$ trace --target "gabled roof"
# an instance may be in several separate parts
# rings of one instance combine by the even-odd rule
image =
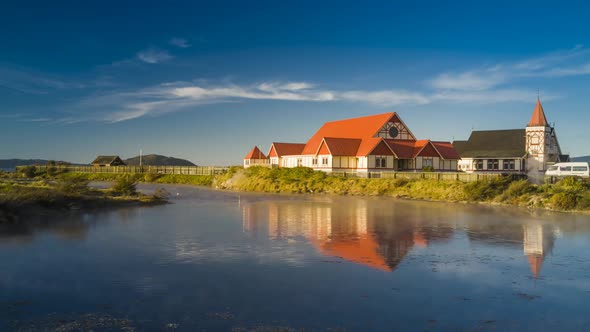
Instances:
[[[415,141],[408,141],[389,139],[383,139],[390,147],[394,152],[398,159],[413,159],[414,157]]]
[[[526,133],[525,129],[511,129],[508,130],[473,131],[466,143],[457,143],[462,141],[455,141],[455,148],[462,158],[491,158],[514,157],[522,157],[526,155]]]
[[[256,145],[246,156],[244,159],[268,159],[260,150]]]
[[[268,156],[271,157],[280,157],[290,155],[300,155],[305,147],[305,143],[289,143],[273,142],[269,151]],[[274,153],[272,152],[274,147]]]
[[[533,113],[528,125],[529,127],[536,126],[547,126],[548,124],[543,108],[539,99],[538,99]]]
[[[313,155],[317,150],[323,138],[327,137],[336,138],[352,138],[361,139],[372,138],[389,120],[395,116],[394,112],[387,113],[336,121],[326,123],[310,138],[302,152],[303,155]]]
[[[357,152],[362,140],[361,139],[347,138],[341,138],[325,137],[322,142],[322,143],[326,145],[329,151],[332,156],[356,156]]]
[[[90,164],[110,164],[117,160],[117,159],[122,162],[122,160],[118,157],[120,156],[97,156],[96,159]]]
[[[439,153],[443,159],[450,160],[460,159],[460,156],[457,150],[454,148],[452,143],[448,142],[435,141],[431,141],[431,142]]]
[[[368,139],[363,139],[356,154],[356,156],[366,156],[370,154],[383,140],[382,138],[366,138]]]

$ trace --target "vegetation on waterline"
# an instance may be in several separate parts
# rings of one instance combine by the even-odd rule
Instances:
[[[344,195],[359,195],[386,196],[415,199],[458,202],[480,202],[521,206],[532,208],[542,208],[563,211],[590,211],[590,181],[574,178],[566,178],[555,184],[536,185],[526,180],[519,180],[511,176],[502,176],[494,179],[471,182],[449,181],[440,181],[432,179],[387,179],[349,178],[332,175],[306,168],[279,168],[251,167],[247,169],[235,169],[216,179],[217,186],[222,189],[283,193],[322,193]]]
[[[36,214],[42,211],[79,210],[97,209],[111,207],[135,205],[151,205],[165,203],[166,199],[162,192],[157,192],[153,195],[145,195],[138,193],[128,179],[123,179],[116,182],[113,188],[101,190],[88,187],[88,180],[80,176],[71,176],[64,179],[51,180],[39,179],[32,181],[24,181],[16,179],[0,179],[0,222],[17,222],[22,215]]]
[[[337,176],[303,167],[287,168],[252,167],[245,169],[241,167],[231,167],[226,173],[215,176],[179,175],[150,173],[144,174],[82,173],[63,173],[51,175],[45,173],[35,172],[35,179],[55,178],[61,180],[72,178],[82,178],[88,181],[116,181],[124,178],[130,185],[139,182],[182,184],[209,186],[226,190],[283,193],[318,193],[344,195],[386,196],[415,199],[460,202],[483,202],[497,204],[505,204],[535,208],[543,208],[562,211],[590,211],[590,184],[586,179],[566,178],[555,184],[535,185],[526,180],[519,180],[510,176],[499,177],[494,179],[473,182],[445,181],[430,179],[380,178],[382,179],[356,178]],[[25,168],[22,173],[31,172]],[[30,174],[20,174],[25,176]]]

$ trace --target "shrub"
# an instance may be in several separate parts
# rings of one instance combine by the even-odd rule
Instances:
[[[566,210],[570,210],[576,207],[577,203],[577,197],[575,194],[571,193],[564,192],[560,192],[552,196],[550,200],[551,206],[556,209]]]
[[[170,194],[168,191],[161,187],[156,189],[152,197],[158,200],[166,200],[169,198]]]
[[[23,167],[21,170],[21,172],[25,177],[29,178],[33,178],[36,176],[37,168],[34,166],[30,165],[30,166]]]
[[[155,182],[159,177],[160,179],[161,175],[157,173],[151,172],[150,172],[144,175],[144,181],[147,182]]]
[[[112,189],[115,193],[122,195],[130,196],[138,194],[137,193],[137,182],[135,178],[131,176],[126,176],[118,179],[115,183]]]
[[[433,172],[434,170],[435,169],[431,166],[424,166],[422,169],[423,172]]]
[[[509,185],[505,192],[506,196],[510,197],[511,198],[516,198],[523,195],[531,193],[535,191],[535,187],[533,187],[529,181],[525,179],[526,180],[521,180],[515,181],[509,184]]]
[[[88,189],[88,185],[89,181],[85,177],[79,176],[71,176],[66,178],[61,178],[56,182],[56,186],[58,190],[65,194],[80,194],[86,192]]]

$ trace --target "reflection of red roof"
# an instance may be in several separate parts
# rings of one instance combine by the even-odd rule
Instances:
[[[342,240],[334,239],[323,242],[313,239],[310,241],[325,255],[339,257],[346,260],[380,270],[384,271],[391,272],[392,268],[387,264],[384,258],[378,252],[378,244],[371,235],[354,240]]]
[[[417,245],[424,248],[428,247],[428,241],[426,237],[421,233],[417,231],[414,231],[413,236],[413,243]]]
[[[268,159],[260,150],[256,145],[247,155],[244,159]]]
[[[529,264],[531,268],[531,270],[535,279],[539,276],[541,268],[543,261],[543,257],[540,255],[529,255],[528,258]]]
[[[544,111],[539,99],[538,98],[534,111],[530,120],[528,126],[547,126],[547,120],[545,116]]]
[[[350,119],[328,122],[323,125],[310,139],[307,143],[302,153],[304,155],[311,155],[315,154],[323,138],[327,137],[336,138],[355,138],[360,139],[371,138],[395,115],[392,111],[391,113],[387,113]]]
[[[278,157],[294,155],[300,155],[304,148],[306,144],[298,143],[280,143],[274,142],[271,146],[268,155],[270,157]]]

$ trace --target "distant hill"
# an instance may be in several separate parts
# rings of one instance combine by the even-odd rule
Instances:
[[[162,155],[151,154],[142,156],[142,164],[145,166],[152,166],[150,165],[159,166],[196,166],[195,164],[187,160],[171,157],[162,156]],[[140,156],[135,157],[124,160],[127,165],[134,166],[139,166],[140,160]]]
[[[39,165],[45,165],[49,162],[48,160],[38,159],[0,159],[0,168],[5,169],[13,169],[17,167],[18,166]],[[55,162],[58,163],[62,163],[64,162],[58,161]]]
[[[584,162],[589,162],[590,164],[590,156],[583,156],[579,157],[575,157],[571,158],[571,161]]]

